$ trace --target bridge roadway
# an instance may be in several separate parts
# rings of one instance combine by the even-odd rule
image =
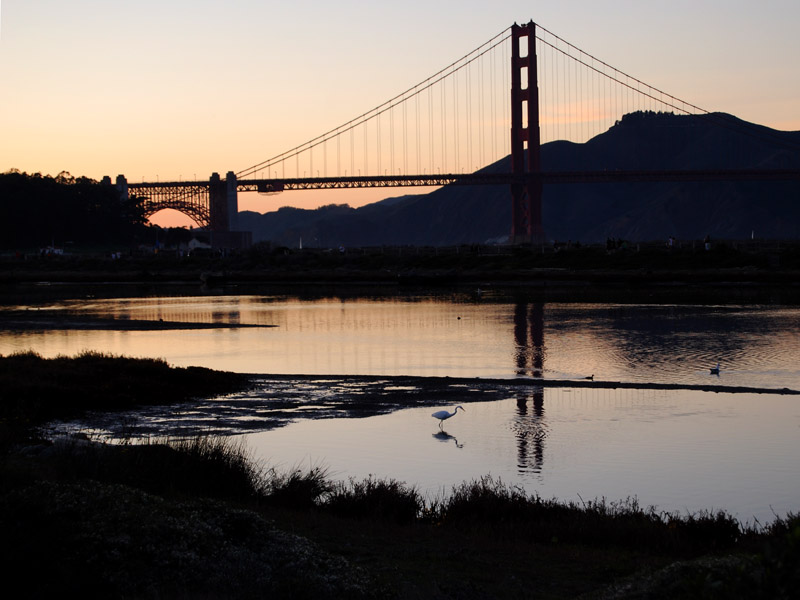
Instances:
[[[496,174],[482,173],[456,174],[325,177],[254,179],[236,180],[237,192],[275,193],[294,190],[339,189],[398,187],[437,187],[451,184],[470,185],[500,185],[523,181],[530,175]],[[544,172],[531,176],[540,178],[543,184],[588,183],[726,181],[760,180],[765,181],[800,181],[800,169],[739,169],[735,170],[638,170],[566,171]],[[195,193],[206,190],[210,185],[209,181],[173,181],[169,182],[154,182],[128,183],[128,189],[159,195],[184,192]]]
[[[122,174],[117,177],[117,186],[122,196],[127,197],[131,193],[143,198],[144,216],[148,217],[163,209],[170,208],[187,214],[201,227],[219,233],[236,231],[238,207],[237,192],[255,192],[270,194],[293,190],[343,189],[459,185],[529,185],[539,180],[544,184],[635,182],[768,180],[777,181],[800,181],[800,169],[761,170],[753,169],[735,170],[647,170],[633,171],[613,170],[591,171],[564,171],[514,174],[500,173],[362,176],[354,177],[325,177],[270,179],[248,179],[238,180],[233,172],[228,172],[224,180],[215,172],[208,181],[127,182]]]

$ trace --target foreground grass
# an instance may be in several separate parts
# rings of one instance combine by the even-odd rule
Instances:
[[[763,527],[743,525],[724,512],[678,515],[641,507],[634,498],[614,503],[599,499],[577,504],[544,499],[488,477],[457,486],[441,497],[429,498],[402,482],[371,478],[341,482],[331,480],[323,467],[279,472],[253,460],[245,447],[226,438],[197,438],[114,445],[79,439],[19,444],[24,436],[12,434],[0,457],[0,563],[5,566],[7,584],[37,598],[72,592],[93,597],[242,598],[260,597],[325,598],[793,598],[800,586],[800,517],[794,514]],[[0,358],[2,419],[9,430],[84,410],[122,408],[141,403],[141,398],[166,403],[246,384],[237,376],[198,370],[173,370],[160,361],[122,359],[93,354],[48,360],[29,354]]]
[[[589,597],[638,598],[791,598],[800,584],[800,517],[793,515],[764,527],[744,526],[725,513],[678,515],[641,508],[634,499],[613,503],[599,500],[578,504],[543,499],[488,477],[458,486],[442,497],[426,498],[402,482],[370,478],[345,482],[331,481],[323,468],[279,472],[253,461],[245,447],[226,438],[195,438],[134,445],[108,445],[72,439],[24,455],[8,454],[2,464],[0,527],[4,532],[0,559],[12,574],[24,575],[36,595],[67,591],[138,597],[313,597],[548,598]],[[35,577],[44,569],[48,577]]]

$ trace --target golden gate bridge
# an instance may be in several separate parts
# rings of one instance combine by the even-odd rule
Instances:
[[[640,111],[690,115],[799,153],[800,147],[771,134],[771,130],[753,126],[720,113],[712,113],[662,91],[603,62],[532,22],[522,25],[514,25],[425,80],[371,110],[303,144],[237,172],[229,171],[223,179],[215,172],[208,181],[129,182],[120,174],[115,182],[122,196],[133,194],[142,199],[146,218],[166,208],[185,213],[201,227],[222,235],[237,229],[238,192],[270,194],[294,190],[306,190],[458,185],[509,185],[512,207],[511,242],[518,245],[543,241],[541,202],[544,184],[658,181],[800,180],[800,169],[662,170],[542,171],[540,151],[542,144],[559,140],[582,143],[604,132],[627,114]],[[502,172],[485,167],[511,157]]]

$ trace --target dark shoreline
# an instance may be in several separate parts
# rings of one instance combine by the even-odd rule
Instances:
[[[200,454],[180,454],[164,443],[102,444],[75,435],[54,443],[39,439],[9,440],[0,458],[0,522],[7,537],[2,556],[13,572],[12,581],[49,595],[66,591],[101,596],[250,597],[298,597],[297,590],[309,592],[301,597],[364,598],[513,598],[530,596],[532,589],[542,598],[584,598],[699,597],[707,581],[724,583],[723,597],[748,598],[788,597],[772,592],[797,588],[783,578],[796,577],[796,552],[783,538],[796,529],[796,516],[762,527],[743,525],[721,511],[672,517],[653,508],[640,508],[635,498],[619,504],[598,500],[571,505],[521,495],[515,489],[484,479],[453,490],[451,499],[431,500],[426,511],[400,523],[394,511],[410,494],[394,481],[350,482],[349,488],[321,480],[322,472],[273,474],[271,493],[255,478],[243,493],[231,483],[243,455],[235,448],[215,453],[215,438],[196,438]],[[29,411],[37,399],[61,398],[76,410],[111,410],[110,419],[146,398],[162,405],[175,400],[178,389],[191,404],[218,385],[217,395],[247,389],[256,377],[269,382],[315,381],[346,395],[359,380],[385,393],[377,399],[366,393],[349,404],[359,404],[361,415],[393,409],[395,403],[429,402],[428,389],[437,388],[460,396],[467,386],[477,401],[487,388],[506,395],[508,390],[552,386],[585,387],[648,387],[638,384],[582,380],[482,379],[469,378],[290,375],[264,376],[172,368],[158,361],[87,354],[75,358],[42,359],[29,355],[1,359],[9,365],[0,395]],[[313,498],[327,490],[339,491],[345,513],[337,514]],[[699,389],[731,391],[723,386],[652,385],[657,389]],[[334,399],[328,407],[333,414],[342,399]],[[416,388],[414,393],[399,389],[405,383]],[[743,391],[775,393],[771,390],[739,388]],[[263,472],[244,464],[249,474]],[[97,402],[86,402],[91,391]]]
[[[26,310],[24,311],[9,311],[0,313],[0,331],[7,330],[94,330],[139,331],[205,329],[254,328],[262,328],[277,327],[274,325],[223,323],[206,323],[153,320],[100,318],[83,315],[76,315],[66,314],[62,311],[40,310]]]
[[[239,269],[233,267],[212,272],[188,267],[183,269],[161,268],[106,271],[101,269],[72,269],[0,268],[0,282],[10,285],[23,284],[44,286],[53,285],[204,285],[208,286],[245,285],[329,286],[334,285],[403,287],[408,286],[429,286],[433,288],[479,284],[501,287],[533,287],[616,286],[633,284],[656,287],[710,286],[714,287],[749,286],[783,286],[800,287],[800,269],[774,269],[747,267],[726,267],[666,269],[643,266],[629,268],[581,267],[511,267],[471,265],[456,265],[450,268],[418,266],[366,269],[347,266],[328,269],[300,265],[296,267]]]
[[[554,387],[577,388],[622,389],[672,390],[688,390],[713,392],[800,395],[800,391],[788,388],[765,388],[761,387],[668,383],[632,382],[574,379],[550,379],[516,378],[503,379],[493,378],[472,378],[416,376],[341,375],[275,374],[246,374],[249,378],[288,381],[293,380],[310,381],[319,380],[376,382],[389,381],[394,385],[413,385],[417,386],[436,385],[495,385],[513,387]]]
[[[225,292],[248,289],[291,294],[380,295],[419,293],[473,292],[479,289],[512,296],[521,295],[555,301],[686,302],[800,304],[800,243],[795,240],[717,240],[709,252],[694,243],[678,248],[667,248],[660,242],[633,244],[625,249],[609,249],[602,245],[512,246],[465,245],[449,247],[392,246],[335,250],[317,248],[293,249],[261,243],[244,250],[211,252],[198,256],[181,256],[174,250],[152,254],[132,250],[115,260],[101,254],[79,253],[49,257],[26,255],[0,257],[0,281],[4,287],[52,295],[72,293],[68,288],[84,288],[106,296],[115,286],[131,294],[154,288],[172,288],[176,294]],[[0,293],[0,304],[10,292]]]

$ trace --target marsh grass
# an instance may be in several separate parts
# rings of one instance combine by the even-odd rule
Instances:
[[[641,507],[635,497],[613,502],[602,498],[577,503],[545,498],[488,476],[454,486],[450,492],[433,498],[422,496],[416,488],[393,479],[366,478],[332,482],[324,465],[278,471],[254,460],[242,442],[231,438],[198,436],[184,439],[151,440],[144,443],[116,445],[75,441],[62,443],[60,451],[54,453],[59,478],[86,479],[125,484],[155,493],[232,499],[299,511],[311,511],[347,518],[426,524],[489,536],[501,535],[523,542],[551,544],[566,543],[641,549],[654,553],[689,555],[733,549],[766,535],[772,537],[787,535],[779,521],[765,528],[742,524],[723,511],[681,515]]]
[[[109,444],[76,439],[60,441],[50,453],[56,470],[55,478],[66,480],[94,480],[106,483],[122,484],[163,495],[196,496],[244,501],[256,501],[262,498],[264,477],[261,467],[251,457],[243,444],[230,438],[199,436],[185,439],[155,439],[136,444]]]
[[[453,487],[451,492],[428,498],[401,481],[371,477],[333,482],[324,466],[296,467],[283,472],[254,461],[242,442],[223,437],[197,437],[183,439],[157,439],[139,443],[112,444],[76,438],[56,443],[39,456],[50,472],[37,472],[7,488],[12,493],[45,480],[64,486],[101,486],[122,505],[136,488],[172,502],[203,500],[249,509],[323,541],[332,553],[344,547],[358,560],[377,561],[387,573],[397,572],[398,581],[413,576],[418,590],[424,590],[431,575],[430,557],[446,554],[445,562],[456,571],[447,585],[457,585],[460,577],[472,578],[486,561],[492,564],[532,553],[548,564],[548,577],[561,582],[563,561],[596,560],[599,555],[612,557],[579,579],[582,586],[637,572],[646,564],[663,567],[677,560],[676,569],[642,580],[647,597],[789,598],[797,588],[800,559],[800,518],[795,514],[766,526],[743,526],[724,512],[677,515],[640,507],[635,497],[614,503],[601,499],[576,503],[542,498],[488,476]],[[71,523],[63,539],[80,539],[80,522]],[[235,528],[236,536],[251,530],[244,516]],[[555,597],[572,586],[562,581],[549,597]],[[44,540],[49,523],[36,521],[32,526],[40,528]],[[728,595],[704,596],[709,585]],[[86,514],[94,514],[92,497],[85,498]],[[454,597],[470,597],[465,588],[455,588]],[[188,520],[188,531],[204,525]],[[460,558],[468,558],[468,566],[459,571]],[[96,524],[112,531],[116,523]],[[454,543],[463,554],[451,554]],[[398,547],[388,555],[386,544]]]
[[[271,483],[264,487],[284,507],[307,513],[326,514],[359,522],[390,523],[403,527],[418,525],[460,539],[483,540],[482,544],[491,548],[501,539],[515,547],[584,548],[602,552],[611,549],[639,556],[649,556],[658,561],[666,558],[695,561],[657,585],[658,589],[649,588],[643,598],[664,592],[660,597],[769,598],[790,598],[800,587],[800,515],[790,515],[767,526],[742,524],[723,511],[686,514],[662,512],[653,507],[642,508],[635,497],[613,502],[602,498],[589,501],[571,502],[542,498],[488,476],[453,487],[450,493],[431,498],[423,498],[416,489],[396,480],[370,477],[360,480],[352,478],[345,482],[327,482],[324,469],[316,467],[304,473],[296,468],[282,477],[270,471]]]
[[[269,504],[286,508],[293,508],[306,510],[317,507],[325,494],[330,490],[332,485],[328,479],[326,468],[316,465],[305,472],[296,467],[283,474],[272,468],[266,473],[266,477],[261,487],[264,491],[264,500]]]
[[[305,470],[295,467],[285,472],[254,465],[242,446],[217,438],[197,438],[169,443],[173,454],[170,464],[157,454],[153,457],[160,471],[180,471],[164,478],[173,488],[195,493],[206,493],[219,497],[229,495],[259,499],[262,504],[303,511],[314,511],[346,518],[383,520],[401,523],[420,523],[490,535],[502,535],[519,540],[546,544],[565,543],[645,549],[649,552],[684,555],[733,549],[766,535],[775,536],[783,531],[777,523],[765,528],[742,524],[724,511],[684,514],[662,512],[653,507],[642,508],[635,497],[613,502],[602,498],[578,503],[540,497],[488,476],[453,487],[451,493],[431,498],[423,497],[414,487],[393,479],[381,479],[370,476],[361,480],[330,481],[326,467],[316,465]],[[136,466],[147,472],[147,465],[141,464]],[[203,485],[191,483],[201,478]]]
[[[428,514],[444,526],[467,527],[492,530],[542,543],[575,543],[649,549],[655,552],[695,553],[724,548],[732,548],[740,539],[755,535],[756,531],[753,527],[743,525],[723,511],[682,515],[675,513],[660,512],[654,507],[642,508],[635,497],[612,502],[602,498],[578,503],[552,499],[544,499],[536,494],[528,494],[520,487],[508,485],[497,479],[488,476],[454,487],[449,495],[434,502]]]
[[[788,597],[796,597],[800,588],[800,513],[789,513],[784,519],[776,519],[767,529],[769,536],[765,542],[761,555],[760,565],[762,570],[760,574],[761,578],[759,582],[761,588],[769,591],[774,598]]]
[[[415,488],[393,479],[378,479],[370,476],[360,481],[351,478],[346,482],[336,482],[330,486],[330,490],[322,506],[323,510],[335,515],[352,518],[380,518],[402,523],[410,523],[426,512],[427,508],[423,498]]]
[[[59,356],[48,360],[33,352],[18,353],[0,357],[0,420],[16,428],[37,425],[49,420],[66,418],[78,415],[87,410],[117,410],[143,405],[172,404],[198,397],[207,397],[244,389],[250,382],[244,375],[196,367],[182,368],[172,367],[160,359],[122,357],[88,351],[73,357]]]

